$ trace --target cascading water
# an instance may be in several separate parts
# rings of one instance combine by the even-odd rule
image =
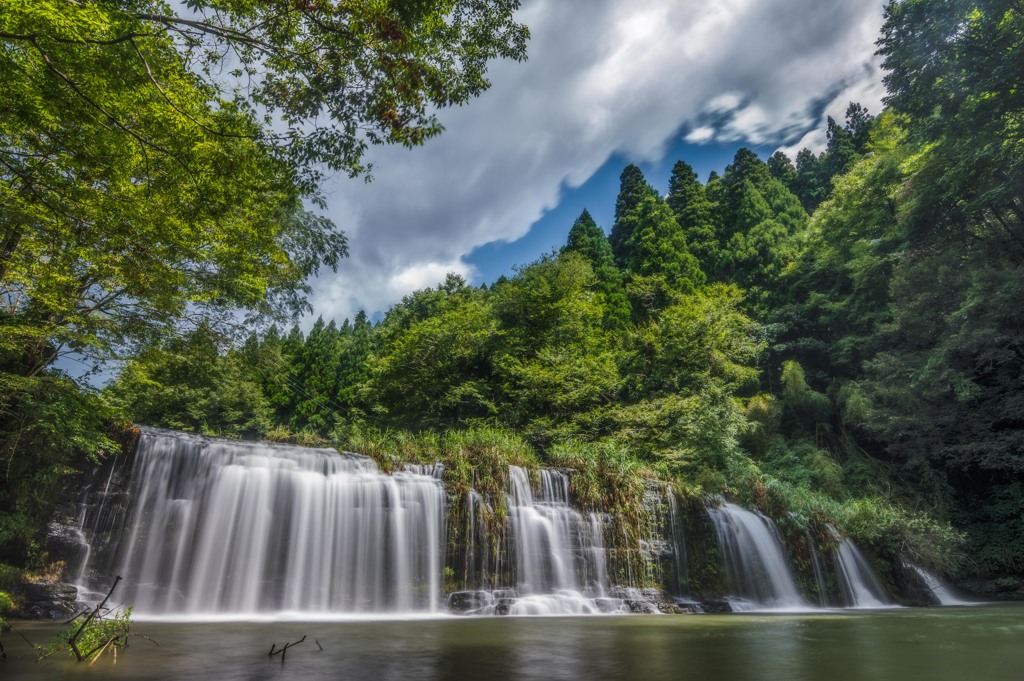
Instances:
[[[558,471],[547,469],[540,470],[540,488],[536,497],[532,491],[528,471],[512,465],[509,470],[510,485],[509,511],[516,561],[518,598],[510,605],[509,614],[576,614],[601,612],[600,606],[594,599],[604,599],[607,588],[607,563],[603,540],[603,528],[600,516],[591,513],[587,519],[569,505],[569,477]]]
[[[823,607],[827,606],[828,602],[828,589],[825,577],[825,571],[823,561],[816,542],[809,529],[804,532],[806,540],[817,592],[818,600],[818,604]]]
[[[754,513],[732,503],[725,502],[718,506],[709,506],[708,510],[726,571],[732,584],[733,594],[728,600],[734,610],[780,609],[807,609],[808,604],[801,595],[786,557],[782,541],[775,524],[767,517]]]
[[[536,489],[527,470],[511,466],[504,514],[496,501],[471,490],[452,508],[454,548],[448,547],[448,510],[441,465],[410,465],[395,475],[383,475],[370,458],[320,449],[229,441],[143,428],[134,455],[104,476],[91,492],[79,520],[89,544],[81,577],[82,592],[103,595],[115,573],[125,578],[117,596],[143,616],[244,618],[258,616],[326,617],[356,613],[436,612],[440,605],[447,549],[450,582],[481,590],[451,592],[448,607],[462,613],[532,615],[654,611],[659,596],[609,581],[608,514],[582,513],[571,506],[569,475],[559,470],[539,469]],[[730,587],[729,604],[733,610],[809,608],[798,589],[777,528],[769,518],[724,501],[706,510]],[[833,563],[847,606],[888,607],[891,601],[864,557],[852,542],[834,533],[836,548],[832,561],[822,561],[810,536],[810,556],[820,597],[826,592],[825,562]],[[670,595],[685,596],[689,581],[682,507],[669,489],[667,515],[656,523],[668,536],[654,533],[648,542],[671,578]],[[920,577],[942,602],[953,602],[939,583]]]
[[[286,612],[309,614],[434,611],[440,598],[447,497],[434,469],[383,475],[369,458],[326,450],[218,440],[143,428],[128,474],[129,504],[106,504],[86,513],[82,523],[95,548],[84,573],[124,576],[123,601],[133,603],[137,615],[192,617],[208,615],[239,616]],[[99,537],[105,533],[112,538],[105,549]]]
[[[686,539],[683,527],[683,511],[680,507],[679,498],[670,486],[666,491],[669,513],[669,530],[672,540],[671,544],[673,560],[673,576],[672,585],[675,596],[689,596],[689,577]]]
[[[904,567],[908,569],[917,575],[933,599],[943,606],[964,605],[975,605],[978,603],[962,599],[955,595],[948,586],[932,573],[918,566],[904,562]]]
[[[854,608],[879,608],[892,607],[892,602],[870,564],[857,547],[849,538],[840,537],[835,528],[828,528],[837,542],[835,561],[839,580],[846,606]]]

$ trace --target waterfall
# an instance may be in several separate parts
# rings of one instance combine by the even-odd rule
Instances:
[[[854,608],[877,608],[892,607],[892,602],[870,564],[853,542],[848,538],[842,538],[835,529],[830,527],[829,530],[837,541],[835,560],[838,575],[846,606]]]
[[[799,592],[777,528],[772,520],[731,503],[726,502],[716,507],[712,506],[708,509],[724,565],[734,591],[729,601],[734,610],[808,608],[809,606]]]
[[[101,551],[94,550],[82,576],[120,574],[125,578],[120,600],[134,604],[136,614],[195,617],[207,615],[242,616],[287,612],[305,614],[434,611],[440,599],[447,500],[436,469],[383,475],[370,458],[327,450],[221,440],[145,428],[141,434],[127,474],[130,500],[127,504],[98,506],[84,514],[84,531],[98,539],[105,531],[115,536]]]
[[[816,541],[808,528],[805,535],[816,587],[818,595],[818,602],[820,606],[825,607],[828,603],[828,591],[823,562]]]
[[[918,566],[908,563],[904,563],[904,567],[910,570],[917,575],[934,600],[940,605],[944,606],[961,605],[976,605],[977,603],[961,599],[952,593],[951,589],[932,573]]]
[[[527,470],[512,465],[509,470],[510,486],[508,502],[517,577],[516,589],[519,595],[511,605],[509,614],[575,614],[600,612],[595,599],[605,598],[607,585],[607,563],[603,541],[603,523],[599,515],[591,514],[586,518],[570,506],[568,475],[558,471],[543,468],[539,473],[540,483],[538,493],[534,495]]]

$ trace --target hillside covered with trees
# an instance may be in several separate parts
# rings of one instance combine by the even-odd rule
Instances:
[[[284,322],[254,329],[202,314],[203,305],[263,311],[271,291],[298,305],[306,274],[338,263],[345,239],[301,208],[307,185],[288,149],[254,145],[251,182],[282,184],[272,214],[257,204],[272,195],[245,187],[211,186],[209,190],[246,197],[231,222],[264,250],[230,237],[224,241],[254,259],[215,249],[210,255],[236,265],[183,272],[153,245],[154,270],[147,271],[110,243],[137,250],[147,242],[119,239],[118,224],[143,229],[128,216],[60,216],[60,238],[75,239],[74,224],[113,220],[99,242],[78,247],[86,285],[49,272],[26,274],[29,242],[38,250],[55,245],[50,231],[15,232],[42,219],[39,192],[21,176],[4,170],[4,189],[22,208],[4,210],[4,227],[15,245],[0,263],[7,300],[23,289],[27,302],[3,314],[2,452],[11,484],[0,510],[0,544],[8,563],[32,561],[34,524],[45,514],[44,492],[73,470],[114,449],[108,425],[120,419],[207,434],[327,444],[371,454],[384,463],[443,460],[455,471],[528,462],[578,469],[574,493],[583,503],[626,512],[646,477],[667,481],[694,496],[721,494],[799,523],[829,522],[888,560],[911,560],[981,594],[1005,597],[1024,595],[1024,200],[1024,16],[1018,3],[1001,0],[900,0],[889,5],[878,45],[886,70],[887,108],[876,114],[852,102],[843,121],[828,120],[826,150],[760,158],[746,148],[705,182],[681,159],[665,187],[653,187],[634,164],[623,169],[612,225],[598,225],[586,210],[568,228],[564,246],[488,285],[473,286],[457,276],[408,296],[379,319],[318,320],[307,333]],[[130,360],[102,392],[89,391],[50,368],[55,344],[107,352],[130,345]],[[181,333],[155,323],[167,308],[200,321]],[[107,153],[133,153],[135,168],[149,163],[143,146],[110,146]],[[114,199],[98,183],[79,199],[87,207]],[[39,68],[41,50],[4,38]],[[110,314],[93,314],[105,294],[123,302]],[[223,107],[194,115],[248,117],[251,112]],[[185,282],[157,289],[162,271]],[[269,231],[250,216],[280,216]],[[5,112],[5,141],[16,133]],[[100,119],[103,135],[119,131]],[[259,176],[280,166],[283,177]]]

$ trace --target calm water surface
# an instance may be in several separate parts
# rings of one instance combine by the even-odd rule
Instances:
[[[103,661],[90,668],[52,660],[36,666],[27,647],[10,633],[1,635],[10,660],[0,663],[0,680],[89,679],[169,679],[223,681],[471,679],[493,681],[539,679],[645,679],[768,681],[829,680],[1024,681],[1024,605],[995,606],[800,615],[641,616],[562,618],[452,618],[436,620],[380,620],[347,622],[227,623],[136,623],[134,631],[154,638],[160,647],[136,638],[114,665]],[[297,640],[307,634],[307,642],[290,650],[284,663],[267,657],[271,644]],[[52,625],[26,624],[21,628],[40,643],[59,630]],[[325,650],[319,652],[313,639],[319,640]]]

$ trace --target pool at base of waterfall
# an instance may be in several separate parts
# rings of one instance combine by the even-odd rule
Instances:
[[[728,679],[732,681],[804,680],[859,681],[866,679],[1019,681],[1024,664],[1024,603],[960,608],[847,611],[825,614],[504,618],[374,619],[349,622],[174,623],[137,622],[132,630],[159,643],[136,637],[114,662],[100,659],[92,668],[54,657],[38,665],[27,645],[11,633],[0,634],[9,657],[1,666],[5,681],[39,681],[64,678],[147,681],[161,679],[217,681],[374,679],[384,681],[488,679],[492,681],[541,679],[650,680]],[[18,629],[32,640],[43,643],[63,628],[51,624],[25,623]],[[267,652],[306,637],[304,642],[289,649],[284,660]]]

